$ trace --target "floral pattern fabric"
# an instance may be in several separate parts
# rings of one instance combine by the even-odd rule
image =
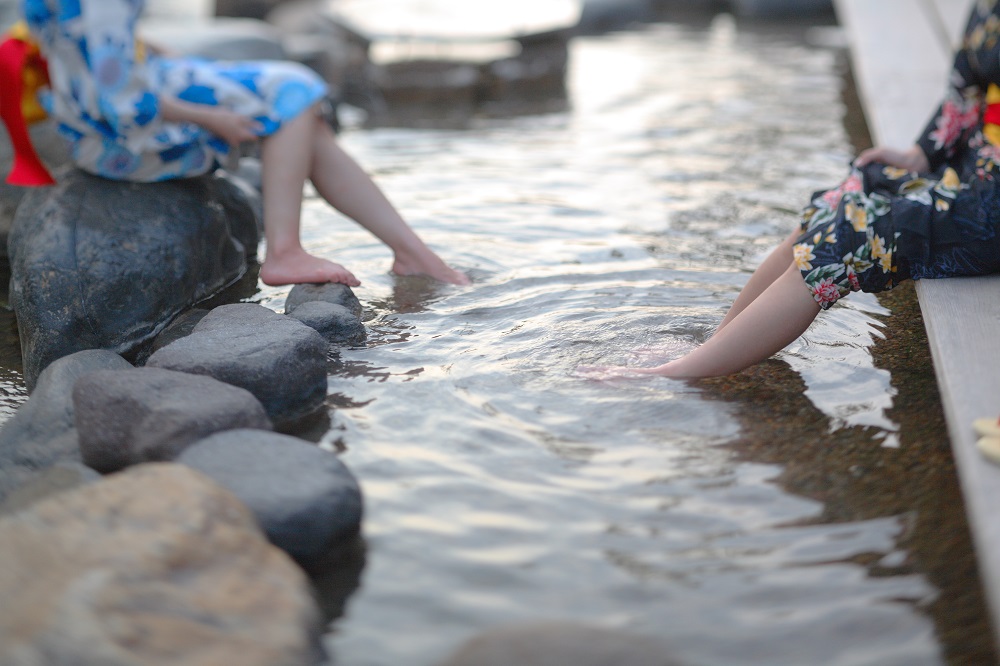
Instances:
[[[165,95],[193,103],[223,106],[257,120],[262,128],[261,137],[274,133],[283,123],[299,115],[327,94],[327,86],[313,71],[298,63],[279,61],[249,62],[217,62],[193,58],[168,58],[149,53],[136,44],[135,31],[145,0],[21,0],[23,13],[48,60],[52,86],[42,100],[72,144],[73,161],[80,167],[97,175],[120,180],[153,181],[199,175],[216,167],[230,150],[225,141],[197,125],[163,121],[159,108],[159,97]]]
[[[972,10],[962,48],[956,54],[947,93],[917,142],[929,160],[930,173],[920,174],[878,164],[853,169],[837,188],[815,193],[802,215],[802,233],[794,247],[794,259],[817,303],[825,309],[852,291],[876,292],[890,289],[904,279],[939,278],[1000,272],[1000,169],[1000,86],[1000,0],[977,0]]]

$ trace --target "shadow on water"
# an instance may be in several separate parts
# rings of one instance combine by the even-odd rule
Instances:
[[[892,314],[885,318],[885,338],[874,345],[872,352],[876,367],[889,371],[897,395],[887,416],[900,425],[898,447],[886,447],[865,427],[830,428],[829,419],[806,398],[802,378],[781,361],[771,360],[735,376],[699,382],[705,398],[729,403],[743,426],[740,436],[730,445],[740,460],[779,465],[783,469],[775,481],[787,492],[821,502],[823,511],[810,524],[839,524],[896,516],[904,526],[896,553],[856,554],[850,561],[867,569],[869,577],[880,577],[921,573],[939,590],[935,599],[916,605],[933,620],[946,661],[950,664],[997,664],[997,655],[957,478],[922,321],[911,282],[880,298]]]

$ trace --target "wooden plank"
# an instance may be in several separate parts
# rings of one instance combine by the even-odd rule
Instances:
[[[923,129],[944,93],[952,56],[940,42],[937,24],[921,0],[838,0],[835,4],[839,20],[849,34],[855,75],[873,139],[878,143],[898,147],[909,147]]]
[[[964,31],[973,0],[922,0],[930,4],[943,28],[944,33],[948,41],[949,50],[954,51],[960,44]]]
[[[995,515],[1000,493],[1000,467],[985,460],[978,452],[972,421],[1000,413],[1000,276],[983,277],[917,281],[917,293],[925,323],[955,459],[986,596],[990,607],[995,638],[1000,636],[1000,524]],[[959,41],[972,0],[835,0],[838,16],[849,33],[856,80],[875,143],[909,147],[940,100],[952,59],[951,50]],[[914,11],[919,2],[923,11]]]
[[[1000,275],[983,277],[917,281],[917,288],[949,430],[952,447],[974,536],[984,586],[992,608],[995,632],[1000,636],[1000,544],[1000,520],[996,520],[1000,499],[1000,466],[986,461],[978,451],[972,423],[975,418],[1000,415]]]

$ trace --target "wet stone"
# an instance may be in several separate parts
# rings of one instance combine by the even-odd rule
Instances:
[[[38,472],[31,476],[23,483],[13,490],[0,505],[0,515],[17,512],[60,492],[67,491],[103,478],[99,473],[83,464],[74,462],[58,462],[52,466]]]
[[[179,464],[161,463],[138,466],[52,497],[0,519],[0,614],[0,663],[9,666],[40,664],[74,664],[82,666],[137,666],[155,664],[206,666],[237,663],[243,666],[307,666],[325,662],[320,641],[319,611],[302,570],[263,537],[250,512],[237,498],[201,474]]]
[[[72,394],[73,386],[80,377],[99,370],[121,370],[133,368],[126,360],[113,352],[102,350],[84,350],[56,360],[42,372],[30,397],[0,429],[0,499],[37,472],[61,461],[77,462],[81,460],[75,426]]]
[[[358,317],[343,305],[321,301],[310,301],[300,304],[287,314],[291,317],[298,320],[320,333],[330,344],[359,344],[365,341],[367,334],[365,327]]]
[[[291,436],[252,430],[234,430],[214,435],[190,447],[178,458],[178,462],[198,470],[235,494],[254,512],[262,528],[272,542],[303,564],[311,563],[358,534],[362,517],[362,496],[357,480],[335,454]]]
[[[286,298],[285,307],[285,313],[289,314],[302,304],[311,301],[320,301],[344,306],[356,316],[360,317],[363,309],[361,303],[350,287],[337,283],[328,283],[326,284],[298,284],[293,287]]]
[[[256,304],[244,303],[220,306],[201,319],[190,334],[154,352],[147,361],[147,366],[209,376],[226,383],[246,389],[261,402],[276,428],[285,428],[316,412],[324,404],[327,388],[326,361],[327,343],[319,333],[302,323]]]
[[[80,378],[74,389],[75,419],[82,458],[86,464],[103,473],[113,472],[141,462],[173,460],[189,445],[216,432],[237,428],[257,428],[269,430],[272,426],[262,405],[249,391],[204,376],[146,367],[122,371],[99,371]]]
[[[10,258],[10,302],[17,318],[23,357],[25,382],[31,390],[39,373],[55,359],[83,349],[104,349],[129,354],[154,337],[174,316],[237,281],[248,269],[247,256],[256,254],[258,237],[257,217],[250,199],[230,179],[213,175],[151,183],[120,182],[96,177],[77,169],[63,168],[56,173],[57,185],[28,191],[17,209],[8,243]]]
[[[543,622],[521,625],[514,625],[488,631],[469,640],[441,666],[561,666],[681,666],[682,662],[671,657],[668,648],[655,639],[618,630],[563,622]]]

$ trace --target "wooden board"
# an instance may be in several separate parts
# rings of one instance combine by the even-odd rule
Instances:
[[[1000,276],[917,281],[917,292],[926,327],[936,375],[986,596],[991,610],[995,637],[1000,635],[1000,521],[996,516],[1000,501],[1000,466],[986,460],[978,451],[972,421],[977,418],[1000,415]],[[925,125],[944,92],[954,46],[958,44],[973,0],[834,0],[838,16],[848,33],[856,81],[875,143],[908,147]]]

